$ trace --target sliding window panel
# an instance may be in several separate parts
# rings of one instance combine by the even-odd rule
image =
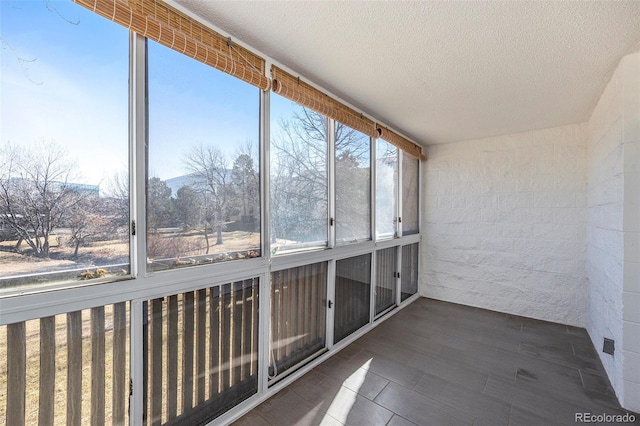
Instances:
[[[317,263],[271,273],[271,328],[269,377],[273,379],[281,376],[291,369],[325,348],[326,320],[327,268],[327,262]]]
[[[334,343],[338,342],[368,323],[370,315],[371,273],[371,254],[366,254],[355,257],[336,261],[335,296],[334,329]]]
[[[336,244],[347,244],[371,239],[371,138],[336,121],[335,140],[335,183],[336,211],[335,215],[336,223]]]
[[[62,424],[75,425],[102,424],[124,425],[129,423],[129,400],[130,314],[128,301],[0,326],[0,423],[10,425],[55,425]]]
[[[2,3],[2,48],[0,64],[0,78],[2,138],[0,142],[0,294],[118,280],[129,275],[129,260],[128,117],[129,31],[71,2],[34,2]]]
[[[397,212],[398,172],[398,149],[389,143],[381,139],[377,139],[376,146],[376,192],[375,196],[376,216],[376,239],[387,239],[396,237]]]
[[[405,235],[415,234],[419,232],[419,160],[412,156],[402,151],[402,224],[402,234]]]
[[[148,90],[149,130],[147,200],[147,254],[149,271],[158,271],[260,256],[259,109],[259,89],[191,58],[154,42],[148,41]]]
[[[397,246],[377,251],[376,256],[376,279],[375,302],[375,315],[378,315],[396,304],[397,261]]]
[[[258,388],[258,308],[259,278],[254,278],[168,296],[147,301],[146,348],[145,386],[146,390],[145,413],[145,425],[194,424],[205,424],[256,393]]]
[[[276,253],[313,248],[327,247],[328,241],[328,123],[326,117],[272,93],[270,99],[271,130],[270,201],[271,253]]]
[[[408,245],[402,247],[402,260],[401,283],[401,302],[418,292],[418,262],[419,244],[416,243]]]

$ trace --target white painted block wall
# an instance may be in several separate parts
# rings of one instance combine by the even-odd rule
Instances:
[[[571,325],[584,326],[586,307],[587,285],[585,275],[586,195],[586,125],[570,125],[555,128],[429,147],[427,151],[428,160],[423,175],[423,268],[420,292],[424,296]]]
[[[587,270],[590,287],[588,306],[587,328],[621,404],[628,409],[640,412],[640,52],[622,59],[601,96],[588,123],[588,152],[589,164],[588,181]],[[600,352],[604,336],[616,341],[616,350],[613,356]]]
[[[624,121],[621,106],[622,90],[620,69],[617,69],[602,94],[588,122],[588,175],[587,272],[589,283],[588,311],[586,327],[618,397],[621,398],[623,394],[622,370],[623,362],[621,347],[623,336],[622,312],[623,264],[624,252],[623,235],[624,187],[624,147],[623,133]],[[617,352],[613,356],[602,353],[603,338],[613,339],[617,346]]]
[[[428,160],[422,176],[422,220],[423,242],[420,293],[428,297],[587,328],[621,404],[627,409],[640,412],[640,52],[623,57],[587,123],[443,145],[430,146],[427,150]],[[604,336],[616,340],[616,355],[610,356],[601,352]]]
[[[624,252],[623,275],[623,361],[624,407],[640,413],[640,52],[624,57],[620,65],[623,77],[624,141]]]

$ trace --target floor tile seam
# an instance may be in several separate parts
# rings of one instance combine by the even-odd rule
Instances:
[[[394,412],[394,416],[392,416],[386,424],[385,426],[388,426],[391,422],[395,416],[396,416],[406,421],[407,422],[415,425],[415,423],[411,421],[399,414]]]
[[[423,377],[430,373],[425,373],[411,390],[413,392],[431,401],[447,407],[460,412],[467,417],[471,418],[474,421],[479,418],[473,413],[463,408],[458,404],[444,399],[438,399],[431,396],[423,393],[416,389],[417,385]],[[493,400],[497,403],[501,403],[510,406],[510,403],[502,400],[491,395],[480,392],[477,394],[489,398]],[[451,382],[454,385],[458,385],[452,382]],[[485,384],[486,387],[486,381]]]
[[[472,412],[468,412],[461,408],[459,404],[455,403],[444,398],[442,399],[437,399],[419,391],[416,389],[417,383],[412,390],[416,393],[434,401],[438,402],[460,411],[474,419],[478,418]],[[481,396],[499,404],[503,404],[509,407],[511,406],[511,403],[500,399],[492,395],[481,392],[476,392],[469,390],[468,391],[472,393],[477,393],[478,396]],[[455,382],[451,384],[456,385]]]
[[[456,382],[451,380],[448,376],[446,378],[444,374],[439,374],[439,370],[432,370],[422,369],[421,371],[424,373],[432,375],[440,379],[450,382],[454,384],[458,384]],[[485,376],[485,387],[486,385],[486,381],[489,376],[489,374],[485,372],[477,370],[471,370]],[[467,366],[464,366],[465,369],[468,369]]]
[[[420,355],[438,355],[432,351],[422,350],[414,345],[410,345],[399,340],[391,339],[393,345],[398,346],[406,350],[413,351]],[[360,345],[365,349],[372,351],[376,350],[368,347],[369,346],[364,346]],[[386,336],[381,336],[381,338],[386,340]],[[439,343],[433,342],[429,342],[432,343],[437,344]],[[381,353],[380,355],[385,355]]]
[[[527,408],[516,402],[511,402],[511,406],[516,408],[522,411],[524,411],[534,416],[539,417],[543,419],[553,423],[553,425],[564,426],[570,426],[570,423],[557,422],[559,421],[553,418],[547,410],[542,410],[539,412],[533,412]],[[580,408],[574,406],[575,409]]]
[[[560,394],[553,395],[551,394],[546,395],[540,390],[527,388],[529,389],[521,389],[527,393],[532,393],[548,402],[558,402],[575,409],[589,410],[590,408],[593,412],[594,408],[585,406],[582,402],[573,400],[562,399]],[[610,406],[597,401],[592,401],[591,404],[595,405],[597,409],[604,410],[609,409],[616,410],[620,410],[620,408]],[[497,396],[486,394],[489,395],[516,406],[517,408],[525,410],[531,413],[531,411],[521,405],[517,401],[509,400],[504,400]]]
[[[329,417],[339,424],[341,425],[345,425],[346,424],[342,422],[337,419],[329,414],[328,412],[325,412],[323,416],[323,420],[325,417]]]
[[[397,413],[393,410],[389,408],[385,407],[381,405],[377,402],[368,398],[365,397],[357,392],[353,391],[350,389],[343,386],[342,387],[355,393],[356,393],[356,395],[361,397],[367,401],[368,401],[383,409],[392,413],[392,415],[389,420],[390,421],[394,414],[395,415],[399,413]],[[389,383],[387,383],[383,389],[383,390],[387,387]],[[377,394],[379,395],[382,391],[382,390]]]
[[[550,391],[549,395],[563,400],[563,401],[573,405],[579,406],[583,406],[583,402],[572,398],[568,399],[564,399],[567,395],[567,391],[573,394],[581,390],[585,390],[599,393],[601,395],[604,397],[610,397],[613,395],[606,394],[593,390],[586,388],[581,388],[576,385],[574,389],[566,389],[554,391]],[[610,405],[611,403],[615,404],[615,402],[604,401],[600,400],[592,401],[590,402],[599,408],[603,408],[619,409],[619,407]],[[534,392],[543,392],[543,389],[533,389],[529,387],[528,389]],[[585,394],[585,397],[590,398],[589,395]]]
[[[576,368],[579,368],[574,365],[569,365],[569,363],[557,361],[549,359],[542,358],[538,356],[532,355],[525,352],[520,352],[519,350],[518,354],[534,359],[545,362],[547,362],[560,366],[578,369]],[[576,357],[585,361],[589,361],[590,360],[585,360],[579,357],[581,356],[577,355],[576,356]],[[599,360],[595,360],[593,361],[597,361]]]
[[[408,391],[413,393],[420,398],[428,400],[428,402],[446,409],[448,413],[449,408],[453,409],[455,413],[461,413],[463,417],[467,417],[471,419],[473,424],[474,417],[463,412],[459,408],[432,398],[405,386],[399,383],[393,382],[395,384],[403,388]],[[389,408],[383,407],[397,415],[404,418],[401,414],[397,413]],[[409,420],[412,424],[413,422]]]
[[[420,371],[425,372],[422,367],[417,365],[411,364],[409,362],[400,360],[396,358],[392,357],[388,354],[382,353],[375,350],[375,348],[361,347],[361,349],[379,356],[385,360],[391,361]],[[392,380],[387,377],[383,375],[378,371],[372,369],[368,371],[370,371],[377,375],[382,377],[388,380]],[[352,365],[358,365],[350,360],[348,360],[340,359],[346,362],[351,362]],[[418,354],[423,355],[430,356],[434,354]]]
[[[578,373],[581,381],[582,383],[583,388],[586,388],[583,376],[582,377],[582,373],[580,369],[578,369]]]
[[[551,422],[553,423],[545,423],[545,426],[571,426],[571,423],[562,423],[554,422],[554,420],[546,416],[545,413],[537,413],[533,412],[526,408],[517,405],[511,404],[510,423],[511,421],[511,414],[514,407],[522,411],[535,417],[538,417],[547,421]],[[511,425],[511,423],[508,424]]]

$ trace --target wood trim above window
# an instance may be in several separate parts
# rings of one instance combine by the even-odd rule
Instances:
[[[235,44],[230,40],[169,5],[157,0],[72,0],[76,3],[143,36],[148,38],[264,90],[270,90],[270,80],[265,74],[265,60],[251,51]]]

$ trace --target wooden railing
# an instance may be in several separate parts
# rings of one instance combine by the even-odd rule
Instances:
[[[127,401],[129,394],[129,338],[129,311],[127,302],[10,324],[0,327],[0,424],[4,419],[7,425],[44,425],[65,424],[69,425],[102,424],[124,425],[128,423]]]
[[[259,279],[255,278],[223,285],[150,300],[148,304],[148,322],[145,328],[147,350],[145,374],[146,424],[153,425],[206,423],[257,392],[258,380],[258,305]]]
[[[205,424],[258,392],[259,278],[251,279],[155,298],[144,303],[142,342],[136,342],[143,350],[144,407],[143,420],[145,425]],[[129,301],[0,326],[0,424],[12,425],[123,425],[129,423],[130,367],[130,333],[131,323]],[[282,377],[325,348],[326,331],[328,262],[321,262],[271,273],[270,294],[270,336],[268,380]],[[376,251],[376,277],[371,276],[372,253],[336,261],[334,343],[341,340],[369,322],[372,282],[376,282],[375,313],[379,313],[394,305],[397,273],[396,247]],[[402,300],[417,292],[418,244],[402,247]]]
[[[276,377],[301,361],[325,347],[327,266],[326,262],[314,264],[293,268],[272,273],[271,294],[271,308],[270,377]]]

